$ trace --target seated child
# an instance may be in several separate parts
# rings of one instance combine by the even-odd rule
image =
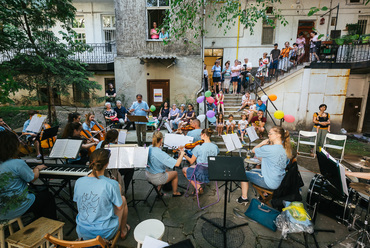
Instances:
[[[228,116],[228,120],[226,122],[226,133],[229,133],[229,129],[231,129],[231,132],[233,132],[236,125],[235,119],[234,121],[233,119],[233,115],[231,114]]]
[[[244,140],[244,136],[246,132],[247,124],[248,126],[248,121],[246,119],[246,115],[244,114],[241,115],[242,121],[241,119],[238,123],[238,131],[241,136],[241,140],[242,144],[246,144]]]

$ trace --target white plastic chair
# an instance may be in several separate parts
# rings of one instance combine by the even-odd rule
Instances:
[[[324,141],[323,148],[329,148],[338,150],[342,150],[342,152],[339,161],[341,162],[343,159],[346,142],[347,137],[346,135],[342,135],[327,133]],[[330,144],[328,143],[327,142],[328,138],[330,140],[340,141],[344,141],[343,144],[343,146]]]
[[[314,158],[316,157],[316,148],[317,136],[317,132],[305,131],[299,131],[299,134],[297,148],[297,155],[304,157]],[[299,151],[300,145],[314,146],[313,147],[313,151],[314,156],[312,157],[310,153]],[[301,140],[301,138],[304,138],[308,140],[306,140]],[[312,138],[314,138],[314,141],[312,141]],[[311,139],[309,140],[307,139]]]

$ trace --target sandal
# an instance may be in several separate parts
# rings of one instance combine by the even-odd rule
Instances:
[[[172,197],[179,197],[183,196],[184,193],[182,192],[178,192],[179,194],[174,195],[176,194],[172,194]]]
[[[125,236],[123,238],[122,236],[122,232],[121,235],[121,239],[124,240],[126,239],[131,229],[131,228],[127,223],[126,225],[126,229],[127,231]]]

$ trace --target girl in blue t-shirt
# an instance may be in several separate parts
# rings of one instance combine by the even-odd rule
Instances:
[[[285,169],[288,161],[292,158],[292,154],[290,142],[290,135],[288,131],[278,126],[276,126],[270,129],[268,136],[270,138],[263,141],[253,148],[252,152],[255,153],[255,156],[262,159],[261,169],[254,169],[246,172],[248,182],[241,182],[242,195],[237,200],[238,203],[247,205],[249,201],[248,198],[248,192],[249,186],[248,181],[263,188],[274,190],[278,188],[285,175]]]
[[[104,149],[97,149],[91,154],[89,167],[92,169],[92,173],[85,177],[79,178],[76,182],[74,190],[74,196],[73,200],[77,203],[78,213],[76,220],[77,225],[76,230],[79,237],[85,240],[95,238],[99,235],[104,238],[109,240],[113,238],[119,229],[121,232],[121,238],[125,238],[130,230],[130,227],[127,223],[128,210],[126,200],[124,196],[121,196],[121,191],[120,186],[117,181],[108,178],[104,176],[104,172],[108,165],[110,156],[110,150]]]
[[[199,183],[209,183],[208,172],[208,156],[217,156],[219,152],[218,146],[210,142],[210,138],[213,133],[213,129],[207,128],[209,129],[203,129],[201,133],[201,139],[204,140],[204,143],[195,147],[192,151],[192,157],[184,156],[191,165],[196,162],[199,165],[197,166],[194,165],[190,167],[183,168],[183,172],[185,176],[191,183],[198,192],[198,194],[203,194],[203,190]],[[194,181],[190,180],[196,167],[195,176],[198,183],[196,188]]]

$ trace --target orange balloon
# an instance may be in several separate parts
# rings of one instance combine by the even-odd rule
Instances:
[[[269,94],[269,98],[272,102],[273,101],[277,100],[277,96],[275,94],[271,94],[270,96]]]

